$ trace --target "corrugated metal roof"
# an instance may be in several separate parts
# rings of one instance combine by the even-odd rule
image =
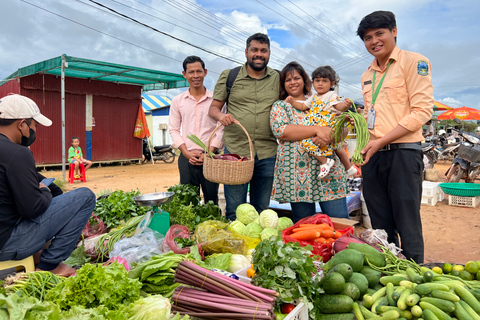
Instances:
[[[144,91],[187,87],[188,83],[183,76],[179,74],[137,67],[99,61],[73,57],[64,55],[68,65],[65,69],[65,75],[68,77],[81,78],[91,80],[96,80],[137,85],[141,85]],[[12,79],[40,73],[44,73],[59,76],[61,75],[61,65],[62,57],[60,56],[21,68],[5,79],[0,81],[0,85]]]
[[[171,102],[170,98],[166,96],[154,95],[142,94],[142,106],[145,112],[148,113],[155,109],[157,109],[165,107],[170,106]]]

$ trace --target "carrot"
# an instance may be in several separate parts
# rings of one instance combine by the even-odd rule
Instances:
[[[342,233],[339,231],[335,231],[333,238],[337,239],[342,236]]]
[[[329,229],[325,229],[327,230],[323,230],[321,236],[322,234],[322,237],[328,238],[332,238],[334,236],[335,230]]]
[[[326,223],[323,223],[319,224],[301,224],[300,223],[299,228],[310,228],[312,227],[317,228],[321,227],[322,228],[330,228],[330,226]]]
[[[290,236],[298,240],[313,240],[320,237],[320,231],[316,230],[304,230],[302,231],[296,232],[291,234]]]
[[[307,227],[309,228],[303,227],[305,228],[296,228],[291,231],[294,232],[310,230],[319,230],[317,231],[321,232],[326,228],[322,227]]]
[[[326,244],[328,244],[333,242],[336,240],[333,238],[327,238],[326,240]]]
[[[322,237],[320,237],[314,240],[314,241],[321,244],[325,244],[326,243],[326,239]]]

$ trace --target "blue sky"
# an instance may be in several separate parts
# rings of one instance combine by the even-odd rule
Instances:
[[[280,69],[291,60],[298,60],[309,73],[317,66],[327,64],[333,66],[340,76],[340,94],[355,99],[361,98],[360,77],[372,60],[355,32],[361,17],[375,10],[390,10],[396,14],[398,30],[398,46],[402,49],[419,52],[431,60],[435,99],[453,107],[467,106],[480,109],[480,23],[478,17],[480,2],[473,0],[458,1],[410,0],[397,1],[389,0],[333,0],[329,1],[307,0],[250,0],[242,1],[198,0],[95,0],[98,2],[172,35],[241,62],[245,61],[244,49],[246,37],[256,32],[267,32],[272,40],[272,54],[269,66]],[[0,78],[5,78],[19,68],[64,54],[79,57],[180,73],[182,59],[191,54],[200,55],[205,61],[209,72],[205,84],[212,91],[220,72],[237,64],[184,44],[107,12],[89,0],[1,0],[0,9],[4,14],[0,22],[2,29],[0,60]],[[157,92],[172,97],[183,90]]]

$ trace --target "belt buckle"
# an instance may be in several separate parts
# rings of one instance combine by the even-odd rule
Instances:
[[[388,144],[386,145],[379,150],[381,151],[390,151],[391,149],[391,144]]]

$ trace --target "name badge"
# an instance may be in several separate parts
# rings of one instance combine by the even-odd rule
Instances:
[[[375,124],[376,110],[372,110],[371,108],[368,113],[368,117],[367,121],[368,129],[374,129]]]

